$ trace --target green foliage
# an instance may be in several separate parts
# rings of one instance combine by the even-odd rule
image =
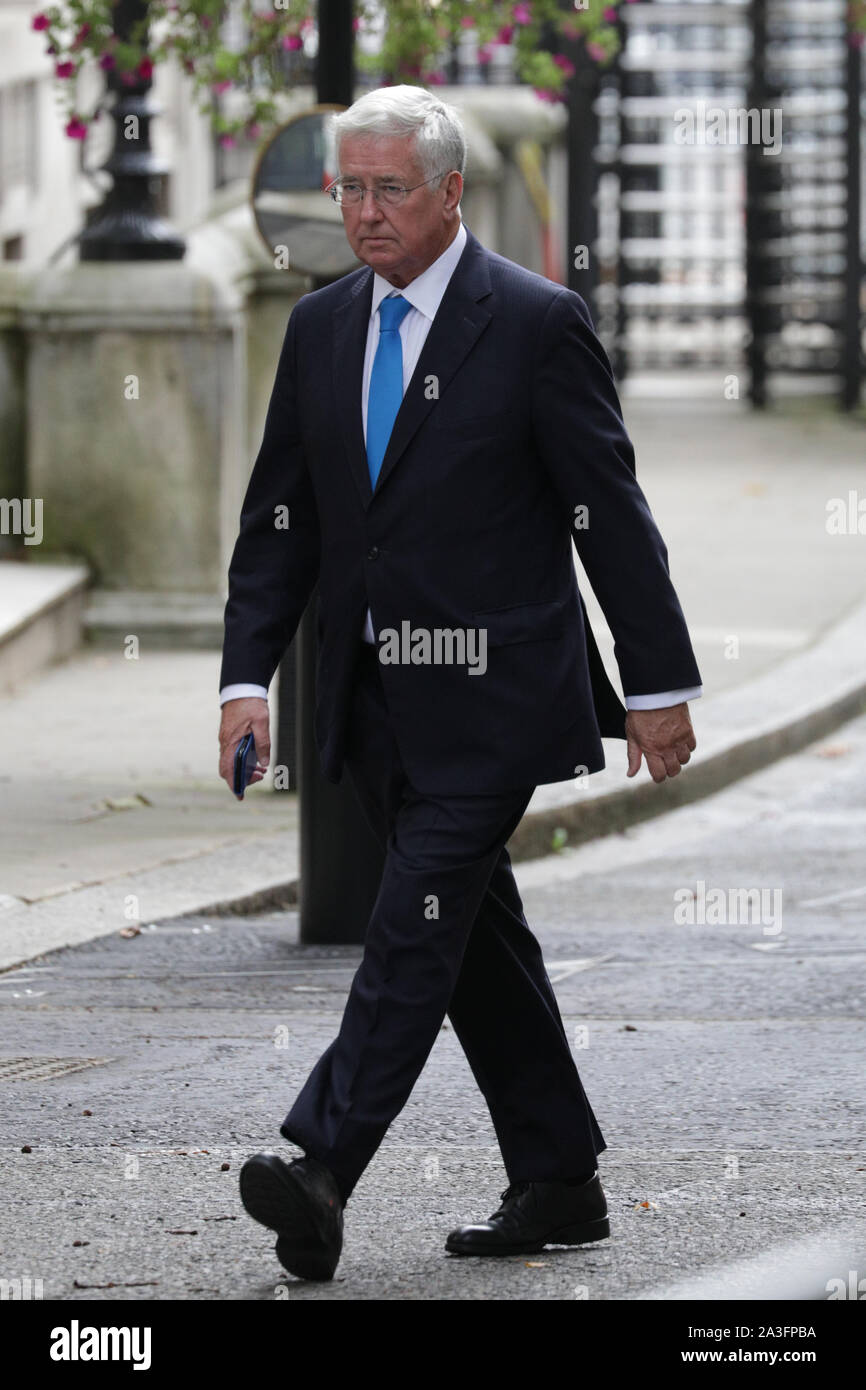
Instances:
[[[317,0],[272,0],[273,9],[259,12],[253,0],[242,0],[241,13],[250,38],[243,53],[234,53],[223,42],[227,0],[148,0],[146,21],[127,43],[119,42],[113,32],[114,0],[58,0],[33,17],[32,26],[42,32],[59,69],[57,80],[67,95],[68,133],[82,139],[92,117],[76,109],[76,77],[84,62],[98,60],[121,80],[138,72],[147,80],[151,66],[175,58],[194,83],[201,111],[210,114],[214,127],[227,142],[241,131],[264,136],[277,120],[275,97],[286,88],[285,70],[279,60],[284,50],[296,50],[315,37]],[[594,62],[605,66],[618,52],[617,11],[624,0],[551,0],[355,0],[355,28],[361,34],[385,22],[377,52],[355,51],[358,70],[382,74],[382,81],[434,85],[445,80],[450,44],[468,28],[478,39],[482,63],[498,43],[512,44],[516,75],[549,101],[564,100],[573,65],[557,48],[579,43]],[[866,34],[866,0],[849,0],[850,42],[861,46]],[[245,115],[231,119],[220,113],[220,96],[230,86],[244,93]]]
[[[42,31],[57,66],[57,80],[66,97],[69,136],[84,139],[92,117],[76,106],[76,76],[85,62],[98,61],[120,84],[149,79],[153,67],[174,58],[194,83],[198,104],[225,143],[241,132],[264,137],[277,121],[276,96],[286,88],[285,70],[280,60],[284,51],[298,50],[315,35],[317,6],[314,0],[274,0],[275,8],[264,13],[256,9],[253,0],[243,0],[242,15],[250,38],[243,52],[233,52],[223,41],[228,5],[222,0],[149,0],[146,20],[122,43],[113,32],[113,0],[66,0],[49,5],[32,19],[33,27]],[[592,58],[605,62],[615,53],[619,39],[612,23],[619,0],[585,0],[586,9],[563,9],[558,0],[384,0],[355,0],[355,31],[374,28],[383,14],[385,25],[377,53],[355,50],[358,69],[383,74],[383,81],[433,84],[443,81],[451,42],[470,26],[476,34],[484,61],[496,43],[512,43],[517,75],[549,100],[563,99],[572,64],[560,54],[557,60],[549,49],[561,40],[584,41]],[[220,95],[231,87],[244,93],[244,116],[229,118],[220,108]]]

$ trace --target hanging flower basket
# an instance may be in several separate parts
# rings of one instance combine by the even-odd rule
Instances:
[[[114,31],[115,0],[62,0],[35,14],[31,27],[44,33],[47,50],[54,60],[56,78],[66,97],[66,135],[83,140],[97,112],[84,112],[77,107],[76,79],[82,66],[93,61],[121,84],[133,85],[150,79],[157,64],[175,58],[193,81],[199,105],[223,144],[234,144],[239,136],[263,138],[279,120],[277,98],[287,89],[284,53],[313,48],[317,40],[315,0],[275,0],[272,10],[260,11],[253,0],[242,0],[240,11],[248,38],[242,53],[227,45],[225,25],[230,6],[221,0],[148,0],[145,19],[123,42]],[[356,50],[356,65],[362,70],[387,74],[390,81],[432,86],[446,81],[444,67],[451,43],[468,29],[477,37],[479,63],[489,63],[497,45],[512,46],[516,74],[544,99],[555,102],[566,99],[566,85],[575,68],[568,57],[553,50],[557,40],[583,40],[588,56],[603,66],[618,52],[618,6],[630,0],[581,0],[569,11],[556,0],[379,0],[355,0],[355,33],[379,33],[376,53]],[[229,91],[242,95],[243,115],[231,117],[221,110],[219,96]]]

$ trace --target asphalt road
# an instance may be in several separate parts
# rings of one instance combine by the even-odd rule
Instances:
[[[336,1030],[360,947],[300,947],[295,914],[176,921],[60,951],[0,976],[0,1086],[3,1098],[5,1198],[0,1219],[0,1276],[42,1278],[45,1299],[394,1299],[631,1300],[651,1297],[665,1283],[839,1224],[862,1212],[866,1161],[864,1142],[866,720],[713,798],[582,849],[518,867],[528,918],[542,941],[583,1080],[609,1145],[599,1164],[611,1212],[612,1238],[600,1245],[495,1261],[447,1256],[443,1239],[454,1224],[490,1215],[506,1182],[488,1115],[454,1035],[444,1027],[423,1075],[347,1206],[344,1254],[332,1284],[307,1284],[281,1271],[269,1233],[248,1219],[239,1202],[236,1176],[245,1156],[265,1147],[292,1156],[277,1130],[296,1090]],[[46,1079],[2,1078],[4,1058],[97,1059],[97,1064]],[[750,909],[740,892],[757,889]]]

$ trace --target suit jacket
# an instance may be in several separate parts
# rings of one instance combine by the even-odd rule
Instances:
[[[371,488],[362,426],[361,383],[374,271],[366,266],[298,300],[288,321],[260,447],[248,487],[229,573],[221,686],[248,681],[268,686],[318,581],[316,739],[325,778],[340,781],[358,641],[368,604],[376,633],[472,629],[486,634],[486,671],[471,673],[469,664],[382,664],[381,677],[404,769],[421,793],[487,793],[564,780],[605,766],[600,736],[624,737],[625,710],[604,671],[576,582],[572,550],[574,542],[613,634],[623,689],[633,695],[697,686],[700,676],[668,568],[667,551],[635,476],[634,452],[625,429],[610,366],[580,296],[484,248],[467,227],[467,239],[403,398],[375,487]]]

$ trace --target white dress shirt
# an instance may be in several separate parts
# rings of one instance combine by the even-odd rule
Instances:
[[[454,270],[462,254],[466,240],[466,229],[461,221],[455,236],[443,253],[423,272],[399,291],[378,273],[374,273],[372,296],[362,380],[362,411],[364,438],[366,443],[369,385],[379,338],[378,304],[387,296],[401,295],[412,306],[401,322],[399,329],[402,347],[404,393],[412,377],[428,333]],[[626,708],[643,709],[667,707],[700,696],[703,688],[697,687],[654,695],[626,696]],[[223,688],[220,693],[220,704],[232,699],[253,696],[267,698],[267,690],[261,686],[249,684],[233,684]],[[361,635],[364,641],[374,644],[375,639],[370,611],[368,607]]]

